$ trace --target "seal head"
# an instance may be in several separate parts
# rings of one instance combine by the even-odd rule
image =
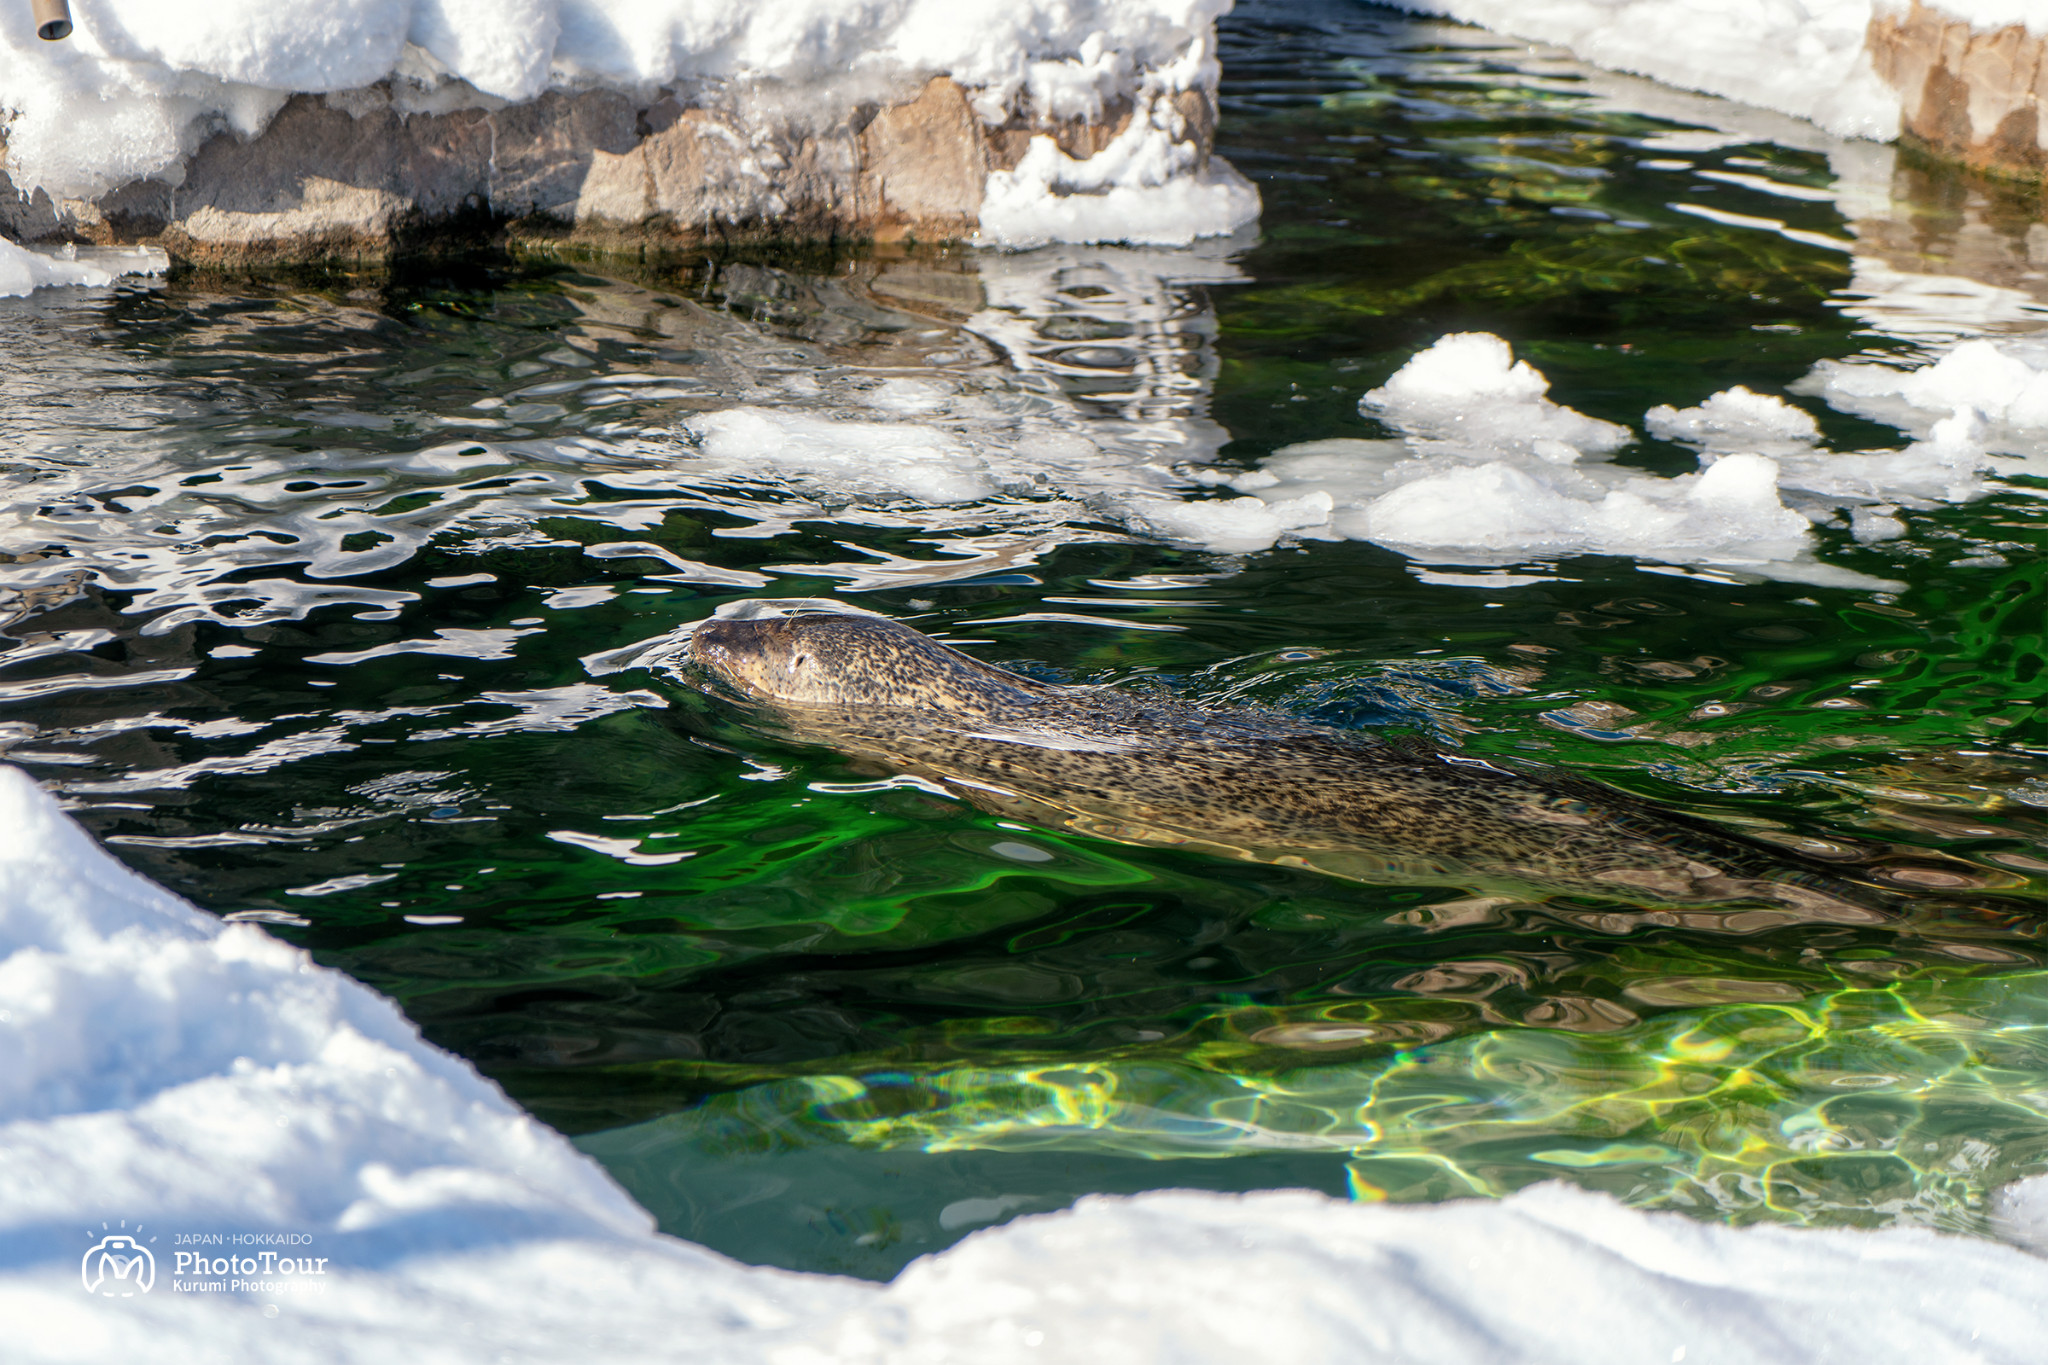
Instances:
[[[812,613],[781,617],[711,619],[698,626],[691,637],[689,657],[694,667],[740,698],[773,707],[929,708],[953,714],[982,714],[1035,704],[1048,690],[1041,685],[980,662],[891,619],[867,616]]]

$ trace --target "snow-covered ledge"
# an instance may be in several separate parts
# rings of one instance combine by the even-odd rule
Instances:
[[[1573,0],[1380,0],[1396,8],[1459,19],[1527,39],[1556,44],[1597,65],[1789,113],[1839,135],[1889,141],[1902,135],[1925,151],[1991,174],[2038,182],[2048,170],[2048,121],[2039,110],[2048,97],[2048,4],[2041,0]]]
[[[1257,192],[1210,151],[1215,123],[1215,20],[1227,0],[575,0],[73,0],[78,29],[65,42],[39,42],[24,14],[0,28],[0,236],[23,240],[158,244],[184,259],[218,264],[382,257],[449,234],[496,232],[607,249],[740,239],[980,240],[1017,247],[1055,240],[1177,242],[1231,231],[1257,216]]]

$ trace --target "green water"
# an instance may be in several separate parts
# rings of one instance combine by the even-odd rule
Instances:
[[[1530,567],[1428,566],[1366,543],[1309,543],[1241,557],[1169,547],[1099,518],[1100,469],[938,508],[771,468],[707,470],[677,423],[739,403],[873,417],[854,397],[909,375],[976,398],[941,424],[980,451],[1035,433],[1082,433],[1125,465],[1184,458],[1204,441],[1246,464],[1293,440],[1385,435],[1356,400],[1445,331],[1494,330],[1551,378],[1556,400],[1616,422],[1737,384],[1780,393],[1820,359],[1912,349],[1859,311],[1841,208],[1694,173],[1721,170],[1825,190],[1834,164],[1812,141],[1703,136],[1632,85],[1473,31],[1351,6],[1248,4],[1226,23],[1223,149],[1264,194],[1262,236],[1172,256],[1085,248],[1009,260],[956,253],[705,257],[630,266],[484,259],[375,274],[165,282],[2,302],[12,495],[0,572],[0,741],[132,865],[214,910],[257,920],[397,999],[418,1024],[606,1163],[670,1230],[750,1260],[879,1276],[984,1224],[1106,1190],[1307,1186],[1366,1199],[1434,1200],[1562,1178],[1709,1218],[1976,1228],[1987,1189],[2048,1167],[2048,730],[2038,710],[2048,653],[2042,481],[2015,477],[1979,501],[1910,513],[1905,539],[1867,547],[1822,526],[1817,558],[1900,590],[1832,588],[1587,555]],[[909,618],[986,658],[1064,680],[1137,681],[1574,768],[1671,806],[1860,864],[1907,895],[1885,925],[1770,927],[1590,902],[1479,904],[1454,889],[1350,886],[1303,872],[1022,829],[819,753],[740,747],[665,677],[585,664],[745,598],[809,594]],[[1968,205],[1938,183],[1898,208],[1931,263]],[[1835,444],[1898,446],[1903,435],[1807,402]],[[1645,439],[1618,458],[1659,474],[1692,469],[1691,451]],[[1677,199],[1782,222],[1801,239],[1672,210]]]

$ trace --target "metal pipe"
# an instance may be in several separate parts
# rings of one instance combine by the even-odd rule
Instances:
[[[57,41],[68,37],[73,29],[73,25],[68,0],[34,0],[32,5],[38,38],[48,41]]]

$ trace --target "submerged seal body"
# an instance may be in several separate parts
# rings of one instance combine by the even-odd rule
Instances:
[[[1438,883],[1525,896],[1567,894],[1674,907],[1766,903],[1777,911],[1751,911],[1749,928],[1801,919],[1867,923],[1885,916],[1844,896],[1853,889],[1782,854],[1590,782],[1556,774],[1513,771],[1406,741],[1385,741],[1258,710],[1207,707],[1102,687],[1050,685],[980,662],[895,621],[873,616],[805,615],[704,621],[690,637],[691,670],[780,738],[832,748],[864,763],[931,780],[985,809],[1044,825],[1130,843],[1178,846],[1378,883]]]

